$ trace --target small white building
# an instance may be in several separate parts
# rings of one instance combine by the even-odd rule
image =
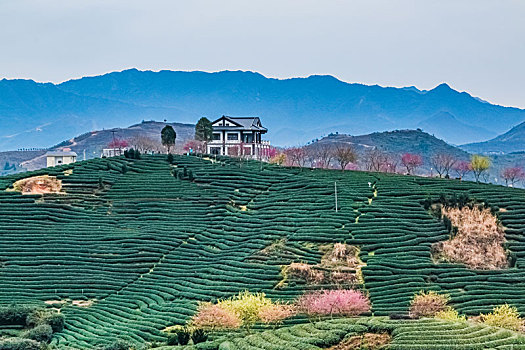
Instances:
[[[262,140],[261,136],[267,132],[267,129],[263,127],[258,117],[235,117],[224,116],[212,122],[213,132],[213,136],[211,141],[207,143],[207,153],[219,155],[242,156],[257,159],[267,159],[270,147],[269,141]]]
[[[101,158],[107,157],[105,158],[119,156],[124,154],[124,152],[128,150],[127,146],[126,148],[104,148],[102,151]]]
[[[47,162],[47,167],[60,166],[58,165],[68,164],[76,162],[76,159],[77,155],[75,152],[57,151],[50,151],[45,154]]]

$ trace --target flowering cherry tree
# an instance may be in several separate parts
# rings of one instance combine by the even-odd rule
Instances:
[[[501,175],[502,177],[505,181],[507,186],[514,186],[514,184],[524,179],[525,179],[525,171],[520,167],[509,167],[504,169]]]
[[[401,159],[401,161],[402,165],[407,169],[407,173],[410,175],[411,174],[419,167],[423,164],[422,158],[420,155],[416,154],[408,153],[404,153]]]
[[[333,315],[356,316],[368,312],[370,309],[370,303],[367,297],[363,295],[359,290],[325,290],[306,293],[299,299],[298,304],[301,311],[308,315],[314,316]]]

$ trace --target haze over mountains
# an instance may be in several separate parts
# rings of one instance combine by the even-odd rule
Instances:
[[[311,76],[307,78],[277,79],[267,78],[258,73],[237,71],[225,71],[216,73],[165,71],[156,72],[131,70],[67,81],[61,84],[39,83],[29,80],[1,80],[0,86],[0,150],[36,147],[47,147],[88,131],[105,128],[120,127],[151,119],[193,123],[202,115],[213,119],[222,115],[258,115],[269,130],[268,137],[273,144],[282,145],[302,144],[321,135],[336,131],[356,135],[389,130],[421,127],[425,131],[453,144],[459,144],[483,141],[505,132],[525,120],[525,110],[493,105],[463,92],[454,91],[446,83],[424,92],[415,88],[395,88],[345,83],[331,76]]]
[[[462,148],[469,152],[476,153],[503,153],[520,152],[525,150],[525,122],[514,127],[509,131],[490,140],[483,142],[474,143],[463,145]]]

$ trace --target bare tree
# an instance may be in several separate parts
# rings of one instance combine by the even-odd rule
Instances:
[[[431,164],[434,168],[438,174],[440,178],[444,176],[448,178],[450,170],[451,170],[455,164],[457,160],[451,154],[443,153],[438,153],[431,158]]]
[[[150,152],[157,152],[161,150],[162,148],[160,141],[148,137],[143,135],[137,135],[129,139],[129,143],[133,148],[138,150],[143,153]]]
[[[357,160],[357,155],[352,146],[348,144],[338,144],[335,146],[334,153],[334,157],[338,162],[341,168],[341,170],[344,170],[348,164],[353,163]]]
[[[308,151],[309,158],[312,164],[312,166],[316,165],[323,168],[328,168],[334,156],[334,148],[333,144],[329,143],[316,143],[309,146]]]
[[[382,151],[376,148],[367,151],[364,156],[364,160],[365,170],[379,172],[384,170],[387,163],[388,163],[389,159],[388,155]]]
[[[284,150],[284,152],[283,152],[286,156],[287,161],[288,161],[290,166],[294,166],[296,165],[302,168],[305,164],[307,159],[307,153],[304,147],[292,147]]]

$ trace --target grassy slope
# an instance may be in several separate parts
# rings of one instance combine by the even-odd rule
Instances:
[[[358,172],[286,169],[255,163],[240,164],[227,159],[215,164],[192,157],[176,157],[177,169],[187,166],[195,176],[195,182],[173,177],[164,156],[149,156],[141,160],[99,159],[0,179],[0,188],[5,188],[18,178],[47,173],[63,178],[67,195],[25,196],[12,192],[0,192],[0,223],[2,238],[0,242],[0,302],[45,300],[94,300],[93,306],[82,308],[68,303],[61,308],[67,318],[66,330],[56,337],[55,344],[89,348],[118,337],[138,342],[164,340],[161,329],[175,323],[183,323],[194,311],[198,301],[227,297],[241,290],[263,291],[273,298],[292,300],[306,288],[303,284],[292,281],[283,289],[274,289],[280,280],[280,265],[296,261],[319,262],[321,255],[311,243],[345,242],[361,246],[361,259],[368,264],[364,269],[365,287],[370,294],[375,315],[386,315],[391,312],[405,312],[411,295],[422,289],[444,290],[451,294],[453,305],[461,312],[473,314],[490,310],[494,306],[508,301],[525,313],[524,255],[525,194],[522,190],[463,182]],[[448,238],[444,226],[427,214],[420,203],[426,198],[467,191],[471,196],[508,210],[498,215],[507,229],[508,247],[518,255],[517,267],[505,271],[475,272],[453,264],[433,265],[430,258],[430,244]],[[287,255],[267,260],[256,258],[258,252],[280,238],[287,238]],[[334,210],[334,180],[339,184],[339,213]],[[63,171],[73,167],[73,173],[67,177]],[[127,163],[128,172],[122,173],[122,163]]]

